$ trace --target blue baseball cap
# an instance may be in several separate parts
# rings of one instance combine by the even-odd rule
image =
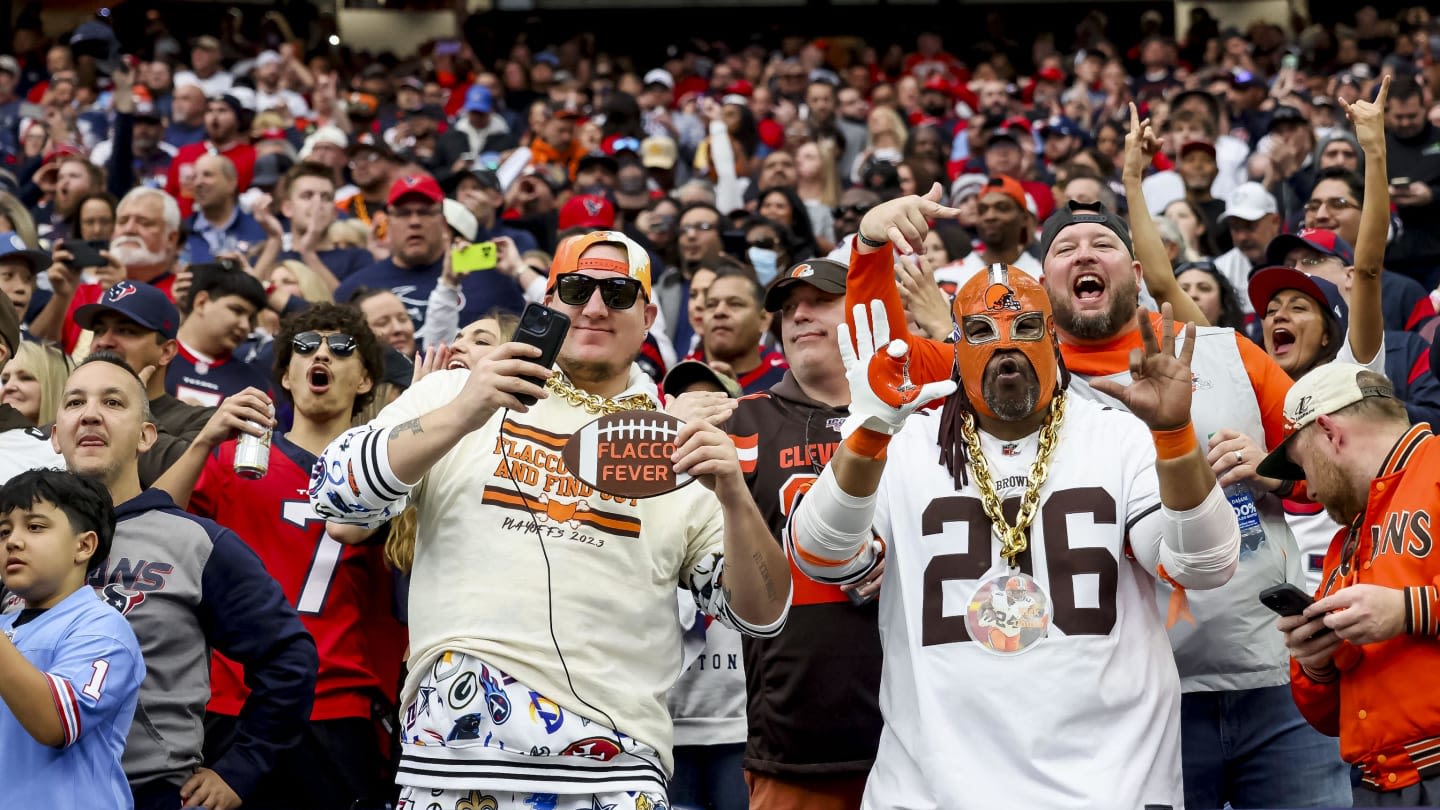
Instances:
[[[33,276],[37,277],[51,265],[51,256],[43,251],[28,249],[22,239],[16,232],[0,232],[0,260],[11,259],[23,260]]]
[[[74,321],[83,328],[92,330],[94,321],[102,312],[116,312],[145,328],[158,333],[168,339],[175,339],[180,317],[177,308],[161,290],[146,283],[122,280],[107,290],[98,302],[79,307],[74,314]]]
[[[1053,116],[1043,124],[1043,135],[1047,137],[1053,134],[1080,138],[1084,138],[1084,130],[1072,119],[1062,116]]]
[[[471,112],[490,113],[493,109],[493,95],[489,89],[478,84],[472,86],[467,90],[462,108],[464,112]]]

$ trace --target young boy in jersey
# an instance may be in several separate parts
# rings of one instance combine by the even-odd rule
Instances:
[[[214,443],[209,433],[196,441],[210,443],[188,509],[233,529],[262,560],[318,644],[320,663],[310,727],[300,747],[287,754],[246,800],[246,808],[305,808],[347,810],[357,801],[384,801],[393,775],[374,722],[373,708],[393,706],[405,634],[392,615],[391,581],[378,544],[343,546],[325,532],[325,522],[315,515],[305,494],[317,454],[349,427],[353,416],[368,404],[383,371],[383,349],[354,307],[321,303],[284,321],[276,341],[273,387],[294,403],[293,428],[272,437],[266,475],[256,480],[235,474],[237,439]],[[247,693],[242,668],[218,654],[212,657],[211,698],[207,708],[207,746],[233,733]],[[244,400],[264,395],[249,389],[234,399],[237,413]],[[182,463],[195,461],[194,451]]]
[[[123,617],[103,603],[86,583],[89,570],[109,555],[116,519],[109,493],[94,480],[49,468],[21,473],[0,489],[0,541],[4,545],[3,591],[24,601],[24,609],[0,617],[0,747],[0,762],[5,765],[4,803],[7,807],[62,808],[89,806],[132,808],[131,792],[120,762],[146,670],[136,637]]]
[[[266,295],[260,282],[247,273],[220,263],[193,266],[194,276],[186,310],[177,334],[179,352],[166,371],[166,391],[176,397],[206,407],[219,405],[225,398],[251,386],[263,389],[268,386],[263,372],[231,355],[249,338],[257,314],[267,306]]]

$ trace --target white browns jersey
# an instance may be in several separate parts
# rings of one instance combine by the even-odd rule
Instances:
[[[1129,529],[1142,517],[1153,528],[1160,504],[1153,443],[1143,424],[1131,415],[1071,396],[1020,568],[1034,578],[1052,602],[1049,636],[1019,654],[998,655],[971,640],[966,624],[967,605],[981,584],[1007,572],[973,478],[959,492],[939,459],[937,412],[911,418],[889,446],[889,463],[877,493],[875,532],[887,543],[887,567],[879,614],[884,660],[880,701],[885,723],[862,806],[868,809],[1141,808],[1147,805],[1182,807],[1178,674],[1155,600],[1154,580],[1160,539],[1153,529],[1130,550]],[[1016,514],[1038,446],[1038,433],[1014,443],[981,434],[981,442],[1008,516]]]

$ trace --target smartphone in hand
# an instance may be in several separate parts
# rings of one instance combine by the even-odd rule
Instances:
[[[1284,583],[1270,587],[1261,592],[1259,599],[1265,606],[1281,616],[1295,616],[1302,615],[1307,608],[1314,604],[1315,599],[1291,583]],[[1331,632],[1331,628],[1327,627],[1315,634],[1317,638]]]
[[[542,355],[532,361],[546,368],[553,367],[570,325],[570,318],[563,313],[533,302],[527,306],[521,316],[513,341],[541,348]],[[516,395],[525,406],[533,406],[538,399],[529,395]],[[543,386],[545,381],[537,378],[527,377],[533,383]]]

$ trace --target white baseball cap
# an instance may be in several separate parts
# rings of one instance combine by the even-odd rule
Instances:
[[[456,200],[446,197],[442,202],[443,214],[448,226],[467,241],[475,242],[479,226],[478,220],[472,212],[464,205]]]
[[[644,74],[642,85],[659,84],[673,90],[675,84],[673,76],[663,68],[655,68]]]
[[[1246,182],[1236,187],[1229,196],[1224,213],[1217,219],[1221,225],[1232,217],[1252,222],[1257,221],[1266,215],[1279,213],[1276,199],[1258,182]]]
[[[299,153],[299,159],[304,160],[309,158],[317,146],[321,144],[329,144],[345,151],[349,145],[349,139],[342,130],[332,125],[325,125],[318,128],[307,137]]]
[[[1288,480],[1300,480],[1305,478],[1304,470],[1288,458],[1287,452],[1293,438],[1305,427],[1316,421],[1320,416],[1332,414],[1350,405],[1371,397],[1396,398],[1393,387],[1386,385],[1364,386],[1359,382],[1358,375],[1369,369],[1358,364],[1339,362],[1332,362],[1314,369],[1295,382],[1287,394],[1284,402],[1285,430],[1286,438],[1257,465],[1257,473],[1263,476]]]

